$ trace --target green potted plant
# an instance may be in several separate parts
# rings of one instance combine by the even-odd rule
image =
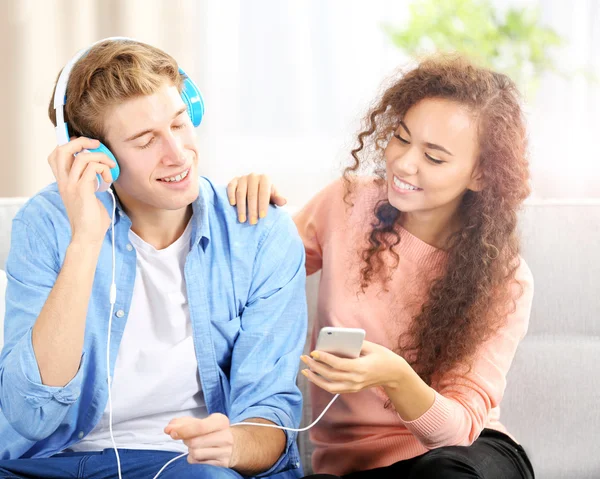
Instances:
[[[553,51],[564,44],[564,40],[552,29],[541,24],[539,10],[531,7],[510,7],[503,11],[495,8],[489,0],[447,0],[442,2],[434,0],[421,0],[413,2],[410,6],[410,17],[407,25],[402,28],[386,25],[385,29],[394,44],[411,57],[417,57],[434,51],[463,53],[481,65],[506,74],[515,81],[524,95],[531,99],[535,92],[542,74],[548,72],[563,74],[557,67],[552,56]]]

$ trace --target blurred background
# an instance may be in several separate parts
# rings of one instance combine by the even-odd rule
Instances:
[[[29,196],[54,180],[46,159],[55,146],[54,132],[46,112],[57,73],[77,50],[107,36],[130,36],[157,46],[173,55],[204,92],[207,114],[198,132],[201,148],[201,173],[225,184],[231,177],[253,171],[269,173],[293,206],[299,206],[340,173],[355,142],[361,118],[378,95],[384,80],[428,51],[459,49],[486,65],[510,75],[524,92],[530,133],[533,200],[600,199],[600,153],[596,140],[600,135],[600,0],[414,0],[213,0],[0,0],[0,46],[2,55],[0,141],[2,145],[0,185],[0,197]]]

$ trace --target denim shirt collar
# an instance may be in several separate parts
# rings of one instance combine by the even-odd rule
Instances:
[[[205,192],[200,187],[198,196],[192,204],[193,215],[191,219],[192,223],[192,242],[191,246],[194,247],[200,242],[203,250],[205,251],[210,241],[209,207]],[[129,229],[131,227],[131,220],[127,215],[119,198],[113,187],[111,187],[116,201],[115,227],[123,220]],[[108,192],[97,195],[99,199],[106,208],[109,214],[112,215],[113,207],[113,201],[110,194]]]

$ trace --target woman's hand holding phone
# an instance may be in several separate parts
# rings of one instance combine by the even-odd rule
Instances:
[[[395,385],[401,382],[405,374],[412,369],[402,357],[385,347],[368,341],[363,341],[359,356],[351,358],[338,356],[329,352],[317,349],[308,356],[301,356],[302,361],[309,367],[301,371],[307,378],[316,385],[333,394],[352,393],[373,387]],[[345,339],[337,341],[338,346],[345,344],[348,352],[356,340],[355,333],[346,333]],[[346,328],[334,328],[342,335],[339,331]],[[337,347],[338,352],[345,347]],[[322,330],[320,336],[327,333]],[[324,340],[319,343],[324,344]]]

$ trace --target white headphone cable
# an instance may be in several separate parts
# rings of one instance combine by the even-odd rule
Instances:
[[[112,198],[113,205],[112,212],[111,228],[112,244],[112,280],[110,290],[110,313],[108,325],[106,365],[107,369],[108,402],[109,410],[109,430],[111,439],[117,462],[118,472],[118,478],[122,479],[122,474],[121,469],[120,458],[113,433],[112,419],[113,421],[112,398],[111,390],[112,382],[110,372],[110,344],[112,323],[112,319],[114,311],[114,307],[116,302],[116,292],[115,273],[116,266],[115,253],[115,228],[116,200],[113,192],[111,188],[106,191],[108,191]]]
[[[237,423],[230,425],[230,427],[252,425],[250,426],[267,427],[274,428],[288,431],[297,432],[302,432],[306,431],[310,429],[319,422],[328,410],[339,396],[337,393],[330,402],[315,421],[308,426],[300,429],[290,428],[271,424],[267,424],[247,422],[243,422]],[[172,459],[164,465],[154,477],[153,479],[157,479],[160,474],[165,470],[167,466],[176,460],[187,455],[189,453],[184,453]]]

